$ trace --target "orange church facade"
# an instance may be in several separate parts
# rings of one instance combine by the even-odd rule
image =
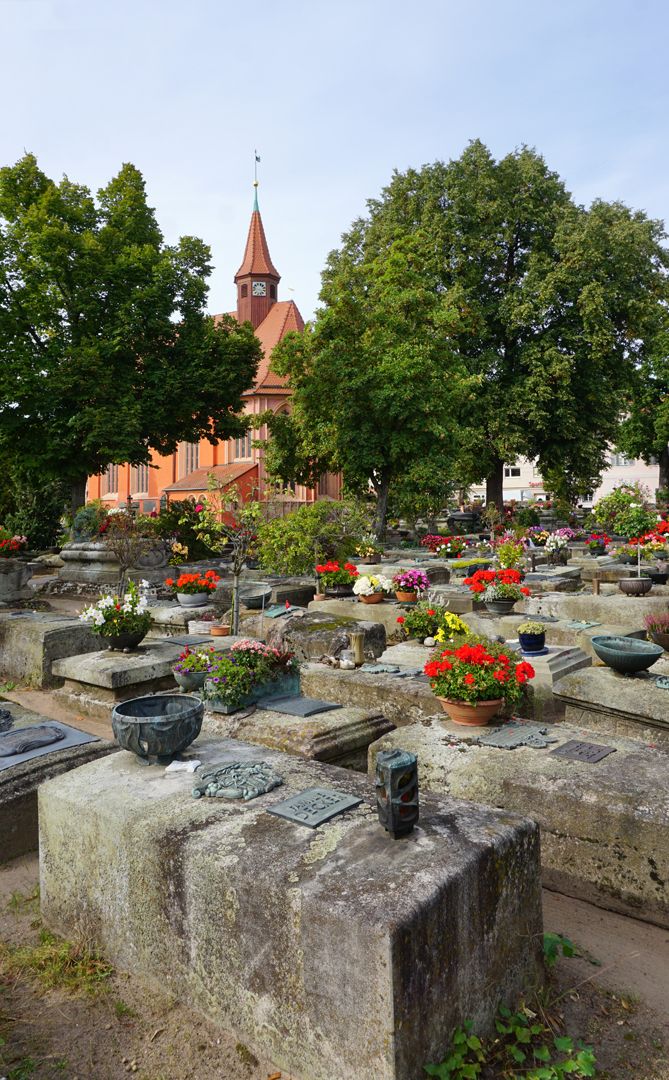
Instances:
[[[267,438],[267,428],[247,432],[246,436],[212,445],[205,439],[197,443],[182,443],[176,453],[166,456],[152,455],[150,466],[110,465],[104,474],[89,478],[87,496],[89,500],[99,498],[105,503],[114,506],[131,502],[144,513],[180,499],[203,496],[207,492],[209,474],[224,484],[237,484],[242,491],[264,493],[267,482],[263,464],[263,450],[252,446],[252,440]],[[280,276],[271,259],[257,200],[257,191],[244,256],[234,279],[237,290],[237,307],[231,314],[240,322],[250,321],[262,346],[263,356],[259,365],[255,383],[244,395],[245,412],[249,414],[288,411],[290,392],[283,379],[270,371],[271,354],[276,346],[288,332],[303,330],[304,322],[294,301],[279,301],[278,294]],[[296,505],[315,501],[320,497],[340,498],[341,477],[328,475],[322,479],[317,490],[297,485],[292,498]]]

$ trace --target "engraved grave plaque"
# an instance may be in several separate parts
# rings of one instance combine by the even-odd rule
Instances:
[[[312,828],[316,828],[339,814],[360,804],[363,800],[332,789],[314,787],[303,791],[282,802],[276,804],[267,810],[268,813],[284,818],[294,823]]]
[[[567,759],[589,763],[596,763],[617,750],[615,747],[610,747],[605,745],[575,740],[571,740],[551,751],[551,755],[562,757]]]

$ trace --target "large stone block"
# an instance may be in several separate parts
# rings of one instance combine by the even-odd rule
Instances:
[[[38,819],[37,792],[41,783],[117,749],[111,742],[98,740],[60,750],[55,743],[52,752],[0,769],[0,864],[38,849]],[[48,722],[48,719],[17,704],[3,701],[3,707],[12,713],[16,726],[26,726]]]
[[[240,740],[298,756],[364,772],[367,767],[367,752],[369,745],[394,727],[382,714],[372,710],[344,707],[305,718],[281,713],[258,707],[250,716],[244,711],[240,714],[223,715],[206,712],[203,727],[206,732]]]
[[[284,786],[246,804],[191,797],[192,777],[145,768],[131,754],[119,753],[43,785],[40,791],[41,908],[47,924],[68,936],[82,933],[122,969],[199,1009],[238,1035],[255,1052],[300,1080],[420,1080],[423,1063],[443,1058],[452,1028],[467,1019],[488,1030],[499,1002],[514,1003],[524,984],[538,979],[541,936],[538,829],[526,819],[445,798],[424,797],[419,825],[409,837],[394,842],[377,823],[372,786],[358,774],[239,743],[201,738],[191,748],[204,762],[266,759],[284,777]],[[362,798],[363,804],[313,831],[265,813],[267,807],[313,785],[329,787]]]
[[[386,633],[383,625],[372,621],[318,612],[307,612],[265,621],[266,642],[270,645],[281,650],[294,652],[299,660],[319,659],[324,656],[337,656],[345,649],[350,648],[350,633],[355,630],[364,632],[365,655],[371,658],[379,656],[386,646]]]
[[[527,814],[540,824],[543,879],[549,888],[669,927],[669,775],[667,754],[617,736],[596,737],[598,733],[568,724],[557,725],[549,732],[559,740],[545,750],[526,747],[511,750],[475,745],[474,740],[482,731],[455,739],[452,725],[432,724],[398,728],[370,746],[369,769],[373,771],[377,752],[398,747],[417,754],[421,789]],[[589,741],[614,746],[617,751],[596,764],[568,760],[551,755],[552,748],[569,740]]]
[[[29,598],[33,595],[28,583],[33,573],[33,569],[27,561],[19,559],[0,558],[0,605],[6,604]]]
[[[345,705],[380,712],[396,727],[419,722],[428,722],[430,718],[440,715],[442,710],[425,678],[407,678],[399,679],[389,674],[369,674],[359,670],[349,671],[329,668],[325,664],[302,664],[300,676],[302,692],[306,695]]]
[[[398,632],[397,618],[406,612],[406,608],[396,603],[384,602],[373,605],[366,605],[354,597],[348,599],[329,599],[322,601],[313,601],[308,604],[309,613],[318,613],[343,618],[379,623],[383,626],[388,637]]]
[[[171,669],[183,648],[181,644],[147,639],[135,650],[128,653],[106,650],[63,658],[52,665],[53,675],[63,684],[54,692],[69,705],[86,715],[103,719],[110,719],[112,709],[118,702],[163,690],[177,689]]]
[[[589,593],[574,594],[553,593],[530,597],[519,608],[523,607],[527,615],[551,615],[567,620],[597,621],[604,625],[628,626],[643,627],[643,615],[653,613],[666,612],[669,601],[668,597],[652,593],[644,597],[627,596],[618,592],[613,595],[593,595]]]
[[[23,611],[11,613],[0,613],[0,675],[5,679],[11,679],[37,687],[49,687],[58,685],[59,680],[51,674],[52,664],[56,659],[99,649],[100,638],[93,634],[89,626],[74,618],[53,613]]]
[[[607,667],[598,666],[570,674],[557,682],[553,691],[563,704],[568,721],[604,734],[624,736],[669,749],[669,690],[656,686],[656,676],[669,674],[669,660],[661,659],[647,672],[632,678],[620,674]]]

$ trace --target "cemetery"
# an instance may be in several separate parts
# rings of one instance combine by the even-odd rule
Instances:
[[[669,654],[663,620],[669,610],[669,584],[652,582],[642,569],[662,570],[669,525],[661,515],[637,542],[635,574],[618,561],[614,540],[601,555],[589,552],[586,532],[556,522],[548,537],[569,533],[569,550],[558,566],[529,530],[516,527],[461,535],[455,555],[429,542],[383,547],[368,564],[356,538],[300,576],[267,572],[238,561],[244,531],[230,525],[231,551],[173,570],[164,562],[160,575],[128,566],[120,590],[109,579],[109,559],[96,558],[73,596],[70,559],[26,578],[30,599],[5,599],[0,614],[0,676],[5,682],[0,738],[0,829],[3,864],[39,851],[41,916],[51,933],[92,942],[108,962],[147,988],[159,989],[242,1041],[254,1057],[299,1080],[418,1080],[427,1064],[445,1059],[450,1033],[468,1023],[485,1037],[501,1005],[511,1007],[543,982],[541,888],[661,928],[669,929]],[[629,579],[652,584],[646,595],[623,594],[617,585],[621,570]],[[26,705],[32,692],[44,704],[44,715]]]

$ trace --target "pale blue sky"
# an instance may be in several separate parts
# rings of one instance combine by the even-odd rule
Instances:
[[[662,0],[405,0],[273,0],[0,0],[1,91],[0,164],[10,164],[31,149],[47,173],[100,187],[128,160],[140,169],[167,240],[186,233],[200,236],[212,247],[215,270],[211,280],[210,310],[234,307],[233,275],[241,259],[252,203],[253,149],[262,155],[260,204],[273,259],[282,275],[281,298],[294,298],[307,318],[314,310],[325,256],[366,203],[389,179],[392,171],[458,155],[470,138],[480,137],[498,157],[524,142],[538,148],[580,201],[618,198],[657,217],[669,219],[667,116],[668,100],[669,3]]]

